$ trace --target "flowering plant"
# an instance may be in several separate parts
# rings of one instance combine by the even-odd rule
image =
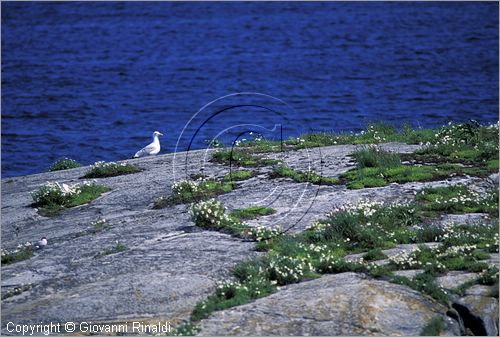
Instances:
[[[79,194],[84,186],[90,186],[94,184],[93,182],[84,181],[83,183],[70,184],[55,182],[48,182],[41,187],[36,191],[32,193],[32,197],[35,204],[40,205],[47,205],[51,204],[60,205],[64,205],[71,200],[72,197]]]

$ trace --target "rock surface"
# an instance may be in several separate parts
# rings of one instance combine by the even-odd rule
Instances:
[[[479,276],[479,274],[475,273],[456,271],[449,271],[446,275],[442,276],[436,278],[437,283],[442,287],[448,289],[455,289],[468,282],[477,279]]]
[[[318,279],[288,286],[277,293],[249,304],[215,313],[208,319],[201,321],[202,335],[419,335],[426,324],[436,315],[446,313],[445,307],[429,300],[421,294],[406,287],[382,281],[368,279],[356,273],[344,273],[324,276]],[[450,328],[459,333],[455,326]]]
[[[499,332],[498,326],[499,318],[499,308],[498,299],[491,296],[492,287],[476,285],[467,290],[466,296],[461,298],[452,305],[459,312],[463,319],[466,326],[476,335],[498,336]]]
[[[174,323],[187,320],[196,302],[213,292],[216,282],[231,278],[231,268],[240,261],[257,256],[254,244],[220,233],[198,229],[190,219],[189,205],[178,205],[159,210],[152,210],[154,198],[170,195],[172,183],[200,172],[210,177],[221,177],[229,172],[229,167],[210,162],[210,151],[193,151],[127,161],[145,170],[139,173],[96,180],[112,190],[89,204],[66,210],[54,218],[41,217],[31,206],[31,193],[47,181],[66,183],[80,182],[88,167],[21,177],[2,179],[2,206],[1,231],[3,248],[11,249],[20,243],[37,240],[43,236],[48,237],[49,245],[27,260],[2,266],[2,293],[25,283],[31,284],[31,289],[2,301],[2,334],[7,322],[26,323],[78,321],[117,322],[128,320],[168,320]],[[302,284],[297,284],[248,306],[264,303],[277,310],[269,312],[269,317],[280,318],[283,326],[269,325],[278,333],[288,331],[292,334],[311,333],[377,333],[368,329],[371,325],[381,333],[419,334],[421,328],[434,313],[442,313],[442,308],[409,289],[380,281],[370,281],[358,275],[346,274],[337,278],[357,291],[368,291],[371,299],[351,298],[341,292],[342,287],[331,282],[337,275],[332,275]],[[386,201],[403,201],[412,199],[416,190],[429,186],[478,182],[477,178],[457,177],[441,182],[394,184],[384,187],[349,191],[345,186],[322,186],[294,182],[289,179],[270,179],[268,174],[272,167],[260,167],[257,177],[238,183],[238,189],[218,197],[229,210],[258,205],[277,209],[275,214],[250,221],[253,225],[272,226],[279,224],[291,231],[300,231],[324,216],[334,208],[363,199]],[[360,147],[351,144],[329,147],[265,155],[284,160],[290,167],[305,170],[309,167],[326,176],[335,176],[355,166],[348,155]],[[297,294],[311,313],[327,318],[342,308],[333,305],[338,301],[344,305],[343,325],[335,326],[330,321],[299,316],[302,308],[297,301],[280,316],[280,306],[293,299],[288,294]],[[126,251],[101,257],[96,256],[119,242],[127,246]],[[392,143],[383,145],[387,149],[402,152],[413,152],[417,147]],[[91,222],[101,218],[108,220],[109,228],[93,233]],[[244,313],[241,308],[232,308],[228,317],[253,317],[252,311]],[[309,295],[306,291],[313,291],[331,299],[328,303]],[[392,315],[412,315],[410,322],[394,320]],[[327,290],[321,290],[321,285],[339,294],[338,298],[329,297]],[[349,308],[350,302],[363,309],[363,315]],[[205,325],[209,334],[216,326],[206,321]],[[377,297],[371,286],[384,294]],[[384,305],[385,299],[399,310]],[[284,320],[288,314],[296,318],[292,321]],[[247,321],[248,327],[261,329]],[[213,315],[220,318],[225,311]],[[491,260],[498,262],[498,253]]]

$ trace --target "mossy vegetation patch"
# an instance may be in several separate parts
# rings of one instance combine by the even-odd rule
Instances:
[[[370,147],[355,152],[353,156],[355,157],[358,163],[356,168],[341,174],[339,178],[341,182],[346,183],[347,187],[351,189],[356,189],[387,186],[391,183],[398,183],[419,182],[443,180],[454,176],[465,175],[484,177],[489,175],[490,171],[484,167],[468,167],[458,164],[449,163],[433,165],[405,165],[401,163],[401,159],[398,154],[385,151],[375,147]]]
[[[474,191],[463,185],[447,186],[423,189],[417,193],[416,200],[421,203],[421,209],[424,211],[431,211],[451,213],[489,213],[494,216],[498,214],[498,189],[492,189],[485,194]]]
[[[110,191],[110,188],[93,183],[86,182],[72,185],[55,183],[51,183],[49,182],[41,187],[36,191],[32,193],[33,203],[30,205],[37,208],[40,215],[49,217],[58,215],[62,211],[67,208],[75,207],[81,205],[86,204],[97,198],[104,193]]]
[[[464,124],[451,123],[439,129],[435,135],[435,139],[430,141],[423,149],[417,151],[417,154],[424,155],[432,155],[450,159],[477,162],[487,162],[491,160],[498,160],[499,131],[498,124],[483,126],[477,122],[473,121]]]
[[[249,220],[257,218],[263,216],[270,215],[276,213],[276,210],[272,208],[267,207],[255,206],[254,206],[242,209],[237,209],[233,210],[230,214],[231,217],[239,221],[245,220]]]
[[[385,204],[380,202],[362,201],[356,204],[347,204],[335,210],[324,219],[317,222],[303,232],[292,234],[285,234],[280,231],[270,232],[259,237],[258,247],[265,250],[267,254],[258,258],[242,262],[233,269],[234,281],[220,284],[214,294],[197,304],[190,318],[195,321],[205,318],[212,312],[247,303],[276,291],[277,287],[314,278],[326,273],[337,273],[350,271],[365,273],[373,277],[404,285],[430,296],[444,305],[449,306],[452,290],[443,289],[435,278],[451,270],[461,270],[479,273],[479,278],[469,284],[493,284],[498,281],[498,269],[485,262],[491,252],[498,252],[498,223],[479,226],[450,225],[442,227],[424,225],[419,214],[426,200],[404,204]],[[227,222],[236,221],[233,217],[224,215],[224,206],[219,202],[213,201],[212,204],[199,205],[194,214],[195,223],[204,227],[227,229]],[[402,252],[388,258],[383,250],[401,244],[439,242],[437,246],[418,245],[414,250]],[[412,279],[395,275],[394,271],[402,269],[423,269],[423,272]],[[360,261],[346,260],[344,256],[356,253],[364,253]],[[374,261],[389,258],[389,264],[379,265]]]
[[[223,178],[224,181],[241,181],[249,179],[257,175],[257,171],[247,170],[234,170],[225,175]]]

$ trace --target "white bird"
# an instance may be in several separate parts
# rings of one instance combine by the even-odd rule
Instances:
[[[34,245],[36,249],[41,249],[45,247],[48,243],[47,239],[46,237],[42,237],[39,241],[37,241],[35,245]]]
[[[161,148],[158,136],[163,136],[163,134],[157,131],[156,130],[153,134],[153,142],[148,145],[137,152],[134,156],[134,158],[136,158],[151,155],[155,155],[159,153]]]

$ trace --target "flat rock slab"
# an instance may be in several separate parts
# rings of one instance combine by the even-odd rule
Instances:
[[[155,317],[174,321],[187,319],[196,302],[211,293],[217,281],[231,279],[231,267],[243,260],[257,256],[254,243],[242,241],[221,233],[199,230],[190,219],[189,205],[178,205],[159,210],[150,209],[156,197],[170,195],[172,184],[195,173],[220,178],[229,172],[229,167],[211,162],[211,149],[123,161],[139,166],[143,171],[139,173],[95,180],[100,184],[110,187],[111,191],[86,205],[66,210],[54,218],[41,217],[31,206],[31,193],[48,181],[71,184],[79,182],[89,167],[2,179],[2,213],[1,222],[2,248],[12,249],[20,243],[37,240],[43,236],[49,237],[49,245],[29,260],[2,266],[2,293],[25,283],[31,284],[31,289],[2,301],[2,322],[33,323],[50,320],[65,321],[115,321]],[[395,184],[380,188],[349,190],[344,186],[319,186],[306,183],[298,184],[289,179],[269,179],[271,167],[255,168],[259,175],[254,178],[238,183],[238,189],[218,197],[229,210],[263,204],[276,209],[277,213],[249,222],[254,225],[272,226],[278,223],[292,231],[300,231],[324,216],[334,208],[363,199],[386,201],[403,201],[412,199],[416,190],[431,186],[474,182],[476,178],[458,177],[442,182]],[[260,155],[282,159],[293,168],[305,170],[310,168],[326,176],[335,176],[355,166],[349,155],[361,147],[352,145],[342,145],[277,154]],[[413,152],[417,146],[392,143],[381,145],[386,149],[401,152]],[[97,258],[103,251],[115,246],[119,242],[127,246],[127,251]],[[106,219],[110,227],[98,232],[93,233],[91,223],[100,218]]]
[[[435,222],[436,225],[444,226],[449,225],[458,224],[463,225],[467,225],[471,226],[481,224],[488,223],[491,221],[487,213],[467,213],[465,214],[447,214],[443,215],[438,219]]]
[[[418,248],[419,245],[424,245],[430,248],[434,248],[439,246],[440,242],[426,242],[428,243],[410,244],[401,244],[394,248],[383,250],[381,251],[389,258],[390,258],[396,255],[400,254],[404,252],[409,253]],[[344,257],[345,260],[351,262],[362,261],[364,253],[359,253],[357,254],[351,254]],[[383,259],[370,262],[377,265],[385,265],[390,263],[389,259]]]
[[[443,315],[446,311],[445,307],[430,300],[421,294],[406,287],[382,281],[370,279],[354,272],[323,276],[318,279],[288,286],[273,295],[257,300],[253,303],[214,313],[207,319],[201,321],[201,335],[419,335],[426,324],[436,315]]]
[[[410,269],[408,270],[398,270],[393,272],[395,275],[403,277],[408,277],[406,278],[412,279],[416,277],[418,275],[424,272],[424,270],[422,269]]]
[[[479,274],[475,273],[456,271],[450,271],[444,275],[436,278],[437,284],[444,288],[449,289],[455,289],[466,283],[470,281],[476,280],[479,276]]]
[[[142,319],[151,317],[162,318],[172,321],[187,320],[195,304],[200,300],[212,292],[217,282],[231,277],[230,268],[240,261],[252,257],[254,244],[249,242],[242,242],[229,236],[215,232],[198,232],[194,233],[180,233],[174,237],[168,237],[164,239],[160,236],[149,240],[127,239],[128,250],[107,256],[97,257],[100,247],[110,245],[94,239],[86,245],[84,237],[47,247],[32,259],[3,267],[2,274],[2,285],[6,288],[23,283],[29,283],[33,286],[29,291],[2,301],[2,322],[25,323],[47,321],[57,322],[76,321],[108,321]],[[147,233],[143,228],[142,235],[152,237],[154,233]]]

